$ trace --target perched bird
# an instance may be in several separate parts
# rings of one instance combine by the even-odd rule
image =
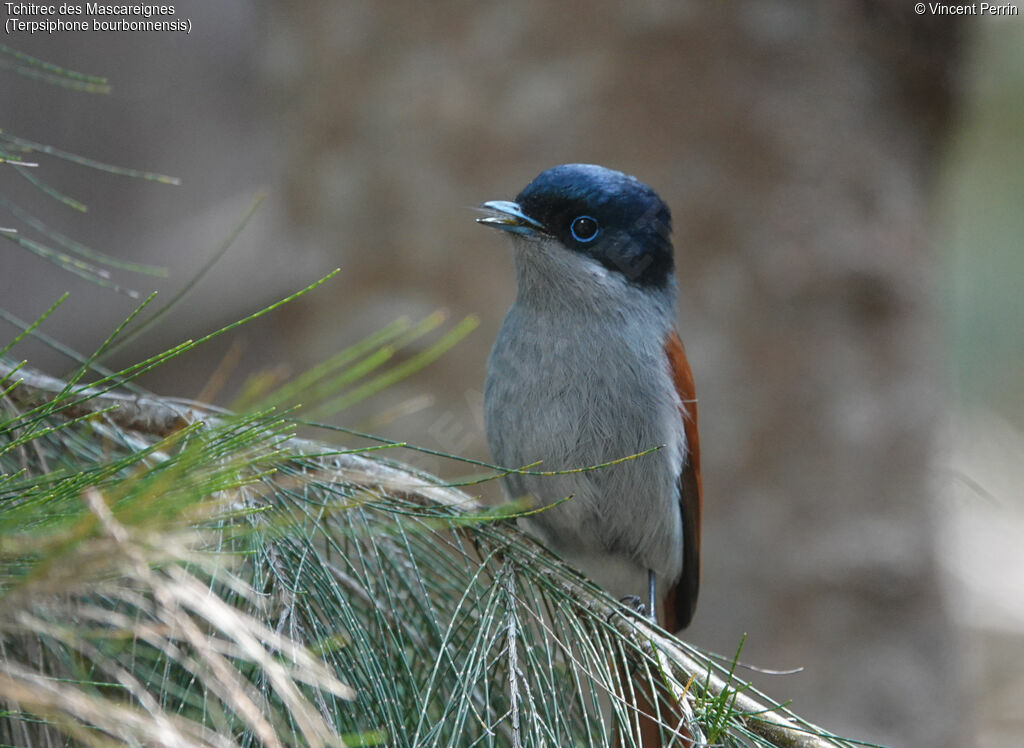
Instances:
[[[699,587],[701,485],[696,403],[692,373],[675,327],[676,297],[670,211],[656,193],[635,177],[595,165],[566,164],[542,172],[513,200],[484,202],[479,222],[511,235],[518,294],[504,320],[489,358],[484,397],[487,438],[495,461],[508,468],[539,463],[538,472],[591,467],[657,448],[641,456],[604,468],[551,476],[510,474],[503,480],[512,498],[531,497],[540,506],[561,503],[524,520],[529,530],[617,597],[647,597],[652,618],[660,601],[662,626],[672,632],[689,624],[694,613]]]

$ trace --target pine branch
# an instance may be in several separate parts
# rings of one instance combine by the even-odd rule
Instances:
[[[213,412],[211,408],[197,403],[184,403],[165,398],[137,395],[85,386],[75,389],[73,401],[61,403],[59,413],[66,418],[80,418],[101,413],[122,429],[162,438],[204,418]],[[0,361],[0,381],[8,387],[17,383],[9,393],[10,400],[24,411],[34,411],[44,409],[66,390],[67,385],[64,381],[29,368]]]
[[[771,745],[792,748],[823,748],[850,745],[807,723],[737,680],[703,654],[637,616],[627,614],[619,603],[574,577],[573,571],[527,540],[509,523],[457,523],[457,531],[473,544],[482,540],[503,547],[504,563],[531,570],[576,603],[579,612],[589,620],[609,621],[621,639],[619,646],[633,669],[656,662],[655,676],[661,687],[702,714],[702,704],[729,702],[732,722]],[[102,418],[120,428],[161,440],[191,425],[209,428],[231,420],[232,415],[203,404],[151,396],[132,395],[100,387],[80,386],[68,392],[66,382],[24,367],[0,361],[0,379],[10,401],[24,413],[42,412],[65,419]],[[423,509],[453,512],[468,518],[484,516],[487,511],[466,495],[423,474],[358,453],[341,452],[321,443],[292,437],[276,443],[277,450],[295,460],[312,460],[322,483],[361,486],[372,494],[382,488]],[[508,664],[507,681],[511,686],[512,739],[515,744],[524,740],[520,718],[520,696],[517,644],[520,633],[515,611],[510,611],[502,634]],[[509,571],[497,574],[507,602],[515,596],[516,588]]]

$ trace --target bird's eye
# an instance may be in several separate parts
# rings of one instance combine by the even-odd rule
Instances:
[[[589,216],[581,216],[574,219],[570,226],[570,231],[573,237],[578,241],[584,243],[589,242],[596,238],[599,232],[599,226],[596,220]]]

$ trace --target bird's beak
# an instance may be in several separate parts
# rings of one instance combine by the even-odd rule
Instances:
[[[475,220],[479,223],[516,234],[530,236],[546,233],[542,224],[526,215],[517,202],[499,200],[484,202],[479,209],[489,214]]]

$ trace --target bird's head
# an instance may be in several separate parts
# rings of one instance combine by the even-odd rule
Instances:
[[[487,215],[477,219],[479,223],[511,233],[517,252],[517,264],[538,271],[526,273],[533,284],[550,282],[560,287],[572,286],[588,293],[605,293],[620,286],[655,291],[672,285],[673,251],[670,239],[671,217],[669,209],[652,189],[632,176],[596,165],[566,164],[544,171],[525,187],[513,201],[488,201],[480,207]]]

